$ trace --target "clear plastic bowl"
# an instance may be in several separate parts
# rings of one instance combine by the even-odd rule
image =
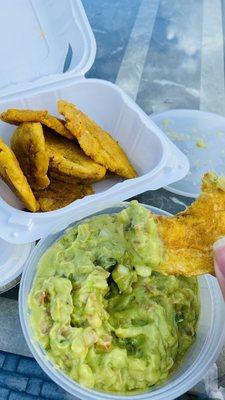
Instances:
[[[40,241],[33,251],[26,263],[21,282],[19,297],[19,310],[21,323],[24,335],[27,343],[36,360],[49,377],[69,393],[82,399],[109,400],[117,399],[124,400],[129,400],[133,399],[138,400],[150,399],[155,400],[170,400],[176,398],[190,389],[201,380],[210,366],[217,358],[223,345],[225,337],[225,306],[219,286],[215,278],[207,275],[199,277],[201,304],[201,310],[196,341],[187,354],[180,366],[162,386],[136,395],[119,395],[87,389],[79,385],[58,369],[48,358],[46,353],[39,343],[34,339],[29,316],[29,310],[27,301],[29,292],[30,292],[40,258],[43,254],[64,232],[65,227],[58,226],[52,234],[46,238]],[[120,203],[109,207],[104,205],[101,211],[90,216],[105,213],[112,213],[119,212],[130,203]],[[163,211],[146,205],[145,207],[158,214],[168,214]],[[70,227],[78,223],[73,221]]]

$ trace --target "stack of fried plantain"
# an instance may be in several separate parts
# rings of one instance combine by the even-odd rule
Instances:
[[[49,114],[46,110],[41,111],[18,109],[10,109],[2,113],[0,117],[2,121],[18,126],[11,138],[11,150],[0,138],[0,175],[22,201],[28,211],[51,211],[66,206],[75,200],[94,193],[92,183],[102,180],[106,176],[107,170],[124,178],[135,178],[137,174],[128,159],[125,153],[116,141],[105,131],[74,105],[63,100],[58,100],[58,112],[64,116],[65,121]]]

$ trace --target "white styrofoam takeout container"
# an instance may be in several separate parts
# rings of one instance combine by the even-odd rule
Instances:
[[[46,213],[33,213],[22,211],[22,205],[3,182],[0,186],[0,237],[9,242],[18,244],[32,242],[45,236],[53,227],[56,221],[64,220],[65,225],[72,214],[79,219],[98,210],[101,201],[121,201],[145,191],[158,189],[182,178],[188,173],[189,163],[186,157],[127,95],[115,85],[99,79],[85,79],[84,75],[91,66],[95,58],[96,46],[94,38],[80,0],[57,1],[9,0],[4,6],[0,16],[0,25],[5,25],[12,6],[14,21],[10,21],[10,37],[3,41],[3,56],[8,57],[7,68],[4,63],[0,65],[0,112],[9,108],[47,109],[57,116],[56,103],[58,99],[64,99],[74,103],[93,118],[119,142],[126,152],[139,174],[138,178],[123,181],[117,176],[95,184],[95,194],[76,201],[64,208]],[[9,143],[14,127],[0,121],[1,136]],[[15,51],[11,52],[12,45]]]
[[[19,311],[21,324],[26,341],[31,351],[39,364],[48,375],[52,379],[60,386],[73,395],[85,400],[91,399],[100,400],[163,400],[171,400],[176,398],[190,389],[202,379],[211,365],[217,358],[223,345],[225,337],[225,321],[224,317],[225,305],[218,283],[214,277],[207,275],[199,277],[201,308],[196,340],[177,369],[171,375],[165,383],[157,388],[137,395],[117,395],[84,388],[75,382],[53,365],[47,356],[44,350],[34,337],[30,321],[30,314],[27,300],[36,274],[38,262],[47,249],[65,232],[65,225],[61,222],[55,227],[54,231],[46,238],[41,240],[34,250],[26,263],[20,286],[19,299]],[[119,212],[130,203],[119,203],[109,206],[102,204],[100,214],[105,213],[112,213]],[[159,209],[145,205],[145,207],[155,213],[165,215],[170,215]],[[82,221],[77,221],[76,217],[71,215],[70,226],[73,226]]]

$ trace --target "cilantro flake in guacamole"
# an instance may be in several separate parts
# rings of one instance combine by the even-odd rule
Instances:
[[[33,331],[36,338],[43,346],[51,360],[64,372],[83,386],[106,391],[120,392],[141,391],[166,379],[171,371],[182,358],[195,339],[197,322],[199,313],[198,286],[196,278],[167,276],[160,273],[160,264],[163,259],[163,247],[158,235],[156,223],[147,210],[136,202],[131,202],[129,207],[117,214],[96,216],[68,230],[41,258],[29,298],[30,315]]]

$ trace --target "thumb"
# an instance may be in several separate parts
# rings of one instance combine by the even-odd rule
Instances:
[[[224,298],[225,300],[225,236],[214,243],[213,248],[214,259],[214,263],[215,273],[221,289]]]

